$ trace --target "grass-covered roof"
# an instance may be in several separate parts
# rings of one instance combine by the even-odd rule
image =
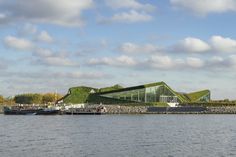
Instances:
[[[94,97],[89,96],[92,94],[102,92],[107,92],[113,90],[115,90],[123,88],[122,86],[118,85],[114,85],[114,86],[102,88],[99,89],[90,87],[82,86],[74,87],[70,88],[68,94],[67,94],[62,98],[64,103],[71,103],[75,104],[78,103],[82,103],[89,102],[89,99],[94,98]]]
[[[186,94],[190,99],[192,102],[198,101],[200,98],[210,93],[210,91],[208,90],[201,90],[203,91],[199,91]]]
[[[162,82],[157,82],[155,83],[146,84],[142,85],[136,86],[124,88],[122,88],[114,90],[107,91],[103,92],[98,92],[101,94],[105,94],[118,92],[127,91],[138,89],[143,89],[144,88],[156,86],[163,85],[166,83]]]
[[[160,86],[164,86],[170,90],[173,94],[177,96],[179,101],[182,102],[195,102],[199,100],[199,99],[207,94],[211,93],[210,92],[209,90],[204,90],[196,92],[188,93],[181,93],[177,92],[172,89],[164,82],[155,82],[157,83],[153,83],[136,86],[124,88],[122,86],[118,85],[114,85],[114,86],[97,89],[98,88],[87,87],[83,86],[75,87],[70,88],[68,94],[63,97],[63,102],[66,103],[83,103],[88,102],[92,100],[93,101],[96,99],[94,98],[98,99],[98,96],[102,94],[116,93],[117,92],[128,91],[137,89],[141,89],[149,87]],[[106,101],[111,101],[107,99],[106,99]],[[93,95],[95,96],[90,96]]]

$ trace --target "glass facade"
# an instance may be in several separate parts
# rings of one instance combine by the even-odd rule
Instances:
[[[210,93],[207,94],[199,99],[199,101],[204,102],[209,102],[210,100]]]
[[[159,85],[161,86],[154,86],[145,88],[130,90],[118,92],[116,92],[100,95],[102,96],[110,98],[124,100],[138,102],[177,102],[178,100],[176,95],[164,85]]]

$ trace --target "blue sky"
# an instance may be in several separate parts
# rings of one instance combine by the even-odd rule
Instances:
[[[123,1],[117,0],[63,0],[59,1],[55,0],[23,0],[19,2],[14,0],[0,0],[0,59],[0,95],[9,96],[21,93],[38,92],[58,92],[65,94],[70,87],[83,85],[95,87],[102,87],[117,84],[129,86],[153,82],[164,81],[175,90],[182,92],[189,92],[204,89],[211,89],[213,99],[236,99],[235,93],[236,89],[236,20],[236,0],[161,0],[157,1],[145,0],[127,0]]]

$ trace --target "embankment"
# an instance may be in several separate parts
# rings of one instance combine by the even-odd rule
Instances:
[[[194,107],[189,106],[181,107],[161,107],[143,106],[129,106],[111,105],[105,105],[105,106],[107,110],[108,114],[236,114],[236,108],[235,106],[219,107],[204,107],[198,106],[200,107],[192,106]]]
[[[207,114],[236,114],[236,107],[234,106],[229,107],[231,106],[224,107],[222,106],[220,107],[207,107],[207,110],[204,112]]]
[[[158,107],[148,106],[144,106],[138,105],[140,106],[116,105],[103,105],[106,107],[108,115],[109,114],[236,114],[236,106],[230,106],[222,107],[224,106],[216,107],[208,107],[204,106],[204,107],[198,106],[194,106],[174,107]],[[2,107],[0,104],[0,113],[2,113]],[[89,105],[89,107],[95,107],[97,106],[92,105]]]

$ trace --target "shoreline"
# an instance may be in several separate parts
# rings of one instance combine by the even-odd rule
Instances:
[[[163,107],[143,106],[131,106],[113,105],[103,105],[107,110],[108,111],[104,114],[236,114],[236,106],[230,106],[222,107],[224,106],[216,107],[199,107],[194,106],[174,107]],[[4,114],[2,110],[0,110],[0,114]],[[89,107],[94,107],[94,105],[90,105]],[[61,115],[64,115],[62,110]]]
[[[232,106],[222,107],[223,106],[217,107],[198,107],[194,106],[176,107],[162,107],[144,106],[130,106],[108,105],[104,105],[107,109],[107,113],[110,114],[236,114],[236,106]]]

